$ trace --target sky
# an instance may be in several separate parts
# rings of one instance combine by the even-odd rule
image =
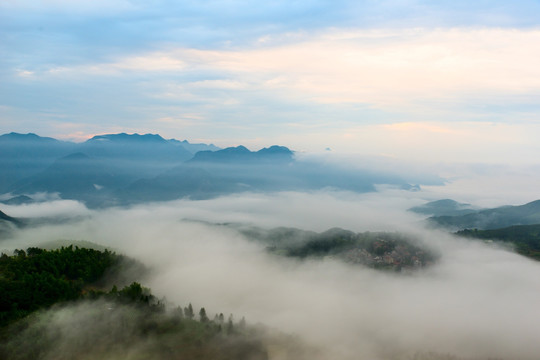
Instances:
[[[212,143],[224,147],[242,144],[254,150],[277,143],[299,151],[349,153],[417,161],[487,163],[537,163],[540,153],[540,1],[437,1],[405,0],[372,1],[320,0],[280,1],[129,1],[0,0],[0,133],[31,132],[60,139],[82,141],[94,135],[108,133],[157,133],[166,138]]]

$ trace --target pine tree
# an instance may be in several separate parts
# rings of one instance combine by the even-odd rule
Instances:
[[[184,314],[187,319],[192,319],[194,318],[194,314],[192,305],[190,302],[187,308],[186,306],[184,309]]]
[[[232,333],[234,329],[233,320],[233,316],[231,313],[230,316],[229,315],[226,331],[227,329],[227,334],[231,334]]]
[[[209,319],[208,318],[206,314],[205,308],[203,307],[202,307],[199,312],[200,322],[208,322]]]

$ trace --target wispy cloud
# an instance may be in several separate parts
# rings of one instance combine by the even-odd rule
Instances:
[[[208,88],[236,90],[247,89],[263,89],[267,91],[287,92],[294,96],[301,94],[318,103],[359,103],[384,109],[391,108],[412,112],[424,112],[431,109],[435,113],[440,106],[447,108],[459,106],[470,98],[488,105],[492,96],[505,96],[508,102],[533,100],[540,91],[540,72],[536,59],[540,58],[540,30],[470,29],[442,29],[434,31],[418,29],[405,31],[332,31],[312,37],[304,37],[298,42],[282,44],[272,43],[262,47],[226,51],[190,49],[182,48],[123,57],[109,63],[90,64],[71,68],[52,68],[51,73],[68,71],[107,75],[113,72],[123,72],[126,77],[130,71],[182,74],[188,71],[201,79],[183,84],[188,88]]]

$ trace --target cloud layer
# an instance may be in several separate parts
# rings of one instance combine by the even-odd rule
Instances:
[[[540,350],[535,336],[540,329],[533,316],[540,298],[538,293],[540,265],[503,249],[457,239],[443,233],[423,230],[416,225],[418,218],[401,212],[411,201],[380,197],[341,197],[337,194],[290,194],[273,197],[259,196],[238,196],[198,202],[182,201],[92,213],[85,219],[62,225],[42,226],[17,233],[13,243],[3,242],[3,246],[24,246],[58,238],[86,240],[110,246],[142,261],[154,270],[142,283],[151,287],[154,293],[178,304],[193,303],[211,310],[243,315],[251,322],[260,322],[283,331],[296,334],[308,343],[322,345],[333,359],[390,359],[394,356],[411,356],[418,352],[434,352],[472,358],[534,359]],[[250,241],[231,228],[193,220],[204,220],[212,223],[239,222],[268,227],[283,225],[319,231],[334,226],[360,231],[373,230],[404,230],[415,235],[425,245],[442,254],[441,261],[432,267],[409,275],[390,274],[341,263],[330,259],[298,262],[272,256],[264,252],[263,245]]]

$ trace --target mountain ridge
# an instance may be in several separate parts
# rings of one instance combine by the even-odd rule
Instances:
[[[273,145],[254,152],[242,145],[220,149],[212,145],[196,144],[189,149],[204,149],[193,154],[181,144],[190,144],[173,139],[167,140],[157,134],[134,134],[120,133],[97,135],[82,143],[51,141],[52,146],[26,146],[27,142],[48,144],[49,140],[43,140],[37,135],[21,135],[26,141],[4,142],[3,146],[13,154],[14,159],[4,156],[5,152],[0,152],[0,167],[5,171],[0,174],[0,194],[31,195],[40,192],[60,194],[60,198],[82,201],[88,206],[95,207],[126,205],[148,201],[168,201],[182,198],[205,199],[241,192],[310,191],[328,189],[362,192],[376,191],[375,184],[389,184],[404,188],[408,185],[402,178],[396,175],[354,168],[342,167],[337,164],[297,159],[294,152],[285,146]],[[17,134],[9,136],[19,138]]]
[[[433,216],[428,219],[428,223],[435,226],[439,226],[455,230],[470,229],[488,230],[502,228],[517,225],[530,225],[540,223],[540,200],[535,200],[525,204],[514,206],[508,205],[495,208],[480,210],[469,214],[452,216]]]

